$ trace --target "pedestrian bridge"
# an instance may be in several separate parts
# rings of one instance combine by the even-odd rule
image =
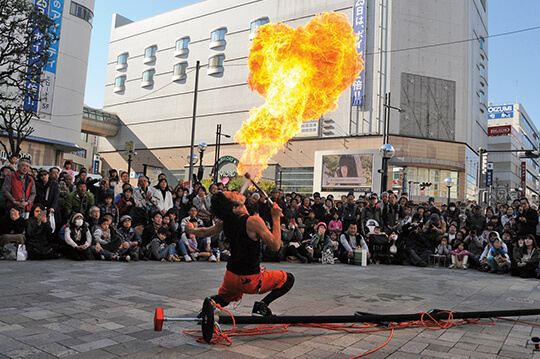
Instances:
[[[91,108],[87,106],[83,106],[83,112],[81,128],[82,132],[105,137],[112,137],[116,136],[120,128],[121,122],[120,118],[117,115],[100,110]]]

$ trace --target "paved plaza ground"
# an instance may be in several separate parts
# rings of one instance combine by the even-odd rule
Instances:
[[[349,358],[375,348],[387,341],[389,332],[350,334],[311,328],[291,327],[288,332],[261,336],[235,337],[231,347],[202,344],[183,334],[181,330],[198,328],[194,323],[165,322],[162,332],[153,331],[153,315],[155,307],[164,307],[166,316],[196,316],[203,298],[215,293],[219,287],[226,263],[183,263],[141,262],[137,263],[85,262],[58,261],[0,262],[0,358],[176,358]],[[268,269],[281,269],[294,273],[297,281],[290,293],[272,304],[273,312],[286,315],[351,315],[356,311],[379,313],[412,313],[436,308],[459,311],[540,308],[540,281],[481,273],[473,270],[461,271],[438,268],[423,268],[381,265],[365,267],[341,265],[266,263]],[[534,352],[531,346],[526,347],[527,340],[534,336],[540,336],[540,328],[497,319],[494,326],[468,325],[437,331],[421,328],[397,330],[388,345],[366,358],[540,358],[540,352]],[[232,313],[249,316],[253,301],[262,296],[247,296]],[[540,323],[540,316],[520,319]]]

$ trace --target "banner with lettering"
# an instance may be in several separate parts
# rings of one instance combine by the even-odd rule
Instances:
[[[363,55],[364,60],[365,62],[365,36],[367,12],[367,0],[354,0],[353,28],[358,37],[357,43],[356,45],[358,53]],[[352,106],[360,106],[362,105],[364,89],[364,82],[365,66],[352,86],[351,99]]]

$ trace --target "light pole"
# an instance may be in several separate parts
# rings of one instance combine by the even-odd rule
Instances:
[[[218,182],[218,163],[220,156],[221,136],[222,136],[226,138],[230,138],[232,136],[225,134],[224,135],[221,131],[221,124],[217,124],[216,135],[216,144],[215,159],[213,169],[212,171],[213,175],[213,182],[216,183]]]
[[[198,172],[197,177],[198,181],[201,181],[204,172],[203,163],[203,159],[204,153],[207,148],[207,144],[203,142],[198,145],[198,149],[200,156],[200,160]]]
[[[388,160],[394,157],[395,153],[395,148],[390,144],[383,144],[380,148],[379,150],[382,155],[382,170],[381,175],[382,173],[381,184],[381,193],[385,191],[386,191],[387,187],[388,179]]]
[[[448,193],[447,200],[447,204],[449,208],[451,192],[451,188],[454,184],[454,180],[450,177],[449,177],[445,179],[444,182],[447,188]]]

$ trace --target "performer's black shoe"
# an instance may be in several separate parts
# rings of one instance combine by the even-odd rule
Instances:
[[[259,302],[257,300],[254,304],[252,312],[252,316],[274,316],[271,311],[267,304],[263,302]]]

